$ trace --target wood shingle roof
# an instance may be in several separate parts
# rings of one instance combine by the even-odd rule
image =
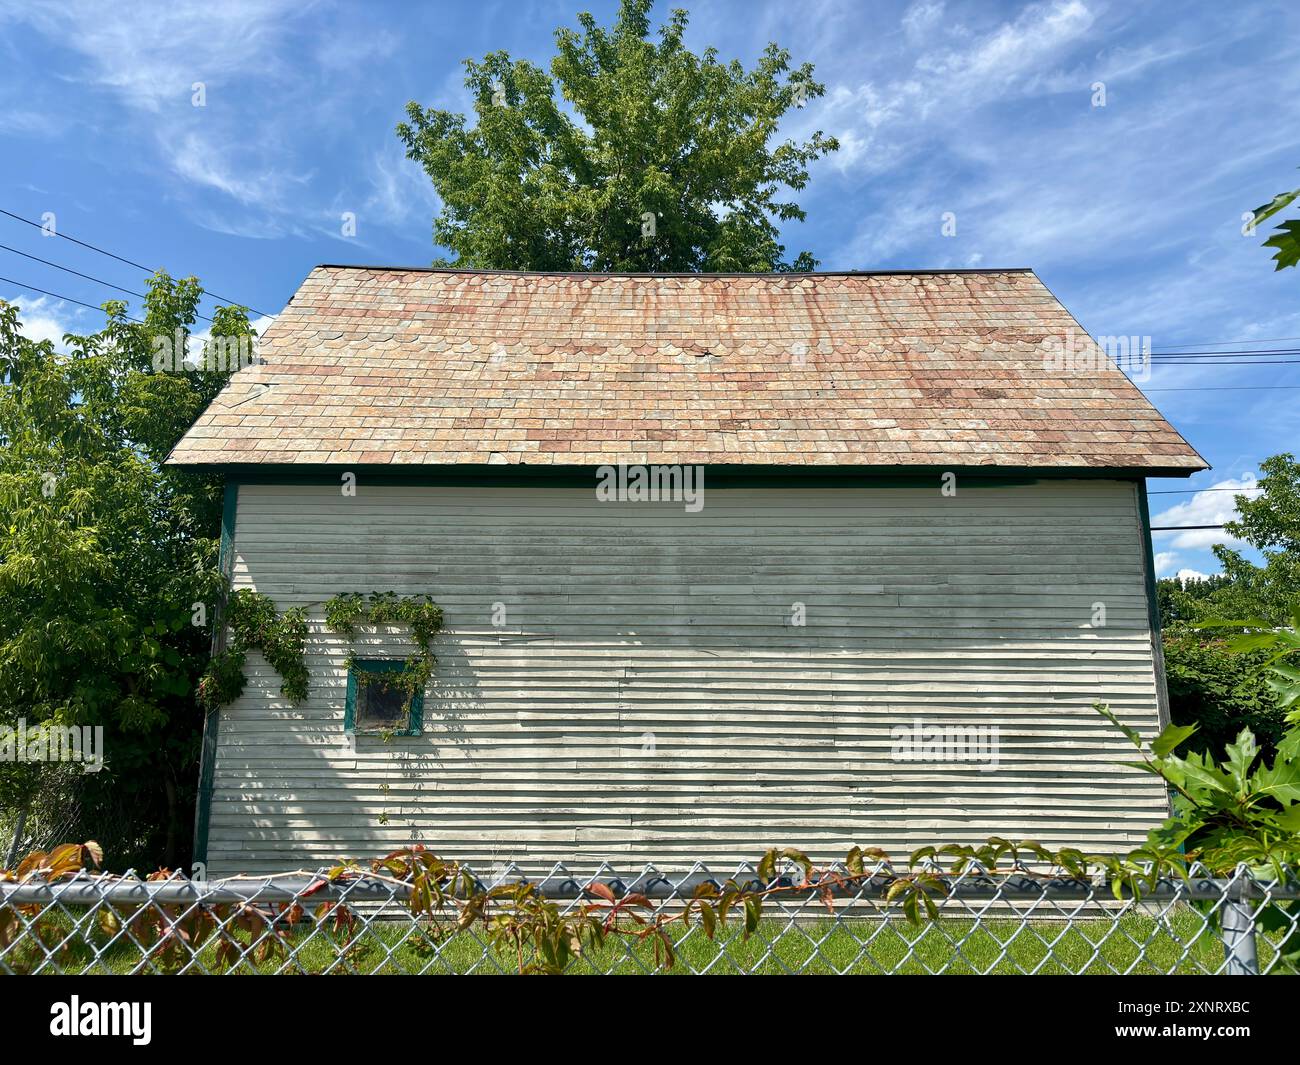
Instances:
[[[174,449],[174,464],[522,464],[691,463],[812,466],[1078,467],[1192,473],[1207,464],[1092,341],[1033,273],[1024,270],[812,275],[655,275],[543,274],[322,266],[314,269],[259,343],[260,364],[241,370]],[[1057,352],[1071,345],[1086,355],[1064,364]]]

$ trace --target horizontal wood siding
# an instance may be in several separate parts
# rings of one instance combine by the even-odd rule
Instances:
[[[512,860],[527,867],[606,858],[622,866],[753,860],[770,844],[802,845],[819,857],[839,857],[853,843],[879,845],[898,857],[920,844],[982,839],[991,834],[1108,850],[1136,843],[1167,808],[1160,783],[1118,763],[1132,754],[1090,706],[1100,699],[1142,730],[1157,729],[1157,702],[1135,485],[1108,481],[1047,481],[1021,487],[914,488],[711,490],[699,514],[675,504],[604,503],[576,488],[359,487],[354,498],[325,486],[241,485],[235,534],[235,583],[309,609],[311,698],[295,707],[278,694],[279,676],[252,653],[246,693],[222,713],[211,813],[209,868],[215,873],[293,868],[342,856],[369,857],[413,840],[487,866]],[[432,593],[447,615],[420,737],[344,736],[346,641],[324,629],[322,603],[338,591]],[[999,766],[893,760],[891,727],[919,720],[928,725],[998,725]],[[364,656],[404,656],[412,645],[399,630],[359,636]],[[1095,603],[1105,604],[1105,627],[1092,626]],[[791,623],[800,603],[806,624]]]

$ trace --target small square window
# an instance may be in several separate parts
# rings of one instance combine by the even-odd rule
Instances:
[[[419,735],[422,731],[423,692],[419,691],[409,698],[399,675],[405,667],[404,660],[354,660],[348,676],[344,731],[364,733],[379,733],[388,732],[398,735]]]

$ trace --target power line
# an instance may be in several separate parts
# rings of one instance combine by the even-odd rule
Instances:
[[[1164,490],[1148,492],[1148,495],[1179,494],[1198,494],[1204,492],[1233,492],[1239,494],[1252,491],[1264,491],[1259,487],[1251,487],[1247,488],[1210,488],[1178,490]]]
[[[0,277],[0,282],[10,284],[26,290],[48,296],[52,298],[71,303],[93,310],[102,311],[103,307],[97,307],[72,298],[22,283],[12,279]],[[141,320],[128,314],[123,317],[140,324],[146,324]]]
[[[0,249],[7,251],[143,300],[147,298],[143,294],[0,243]],[[1298,389],[1300,385],[1273,385],[1269,386],[1195,386],[1176,387],[1172,386],[1147,388],[1146,392]],[[97,306],[0,276],[0,281],[31,291],[93,310],[103,310]],[[1196,353],[1181,353],[1176,358],[1170,352],[1148,356],[1154,361],[1161,361],[1168,365],[1234,365],[1221,362],[1185,363],[1175,360],[1185,355],[1191,357]],[[64,234],[55,234],[147,272],[149,268]],[[0,208],[0,213],[38,228],[44,227]],[[1274,352],[1251,352],[1213,353],[1225,355],[1259,355]],[[1252,365],[1290,364],[1300,360],[1279,360],[1275,362],[1247,364]],[[1300,354],[1300,349],[1286,351],[1278,350],[1279,354]],[[212,318],[196,311],[196,316],[212,323]],[[226,299],[215,293],[206,293],[217,299]],[[124,315],[128,320],[142,322],[133,316]],[[250,307],[251,312],[265,314]],[[1276,338],[1280,340],[1300,338]]]
[[[1218,530],[1224,529],[1224,525],[1195,525],[1193,526],[1164,526],[1162,527],[1150,526],[1150,532],[1163,531],[1195,531]]]
[[[1300,341],[1300,337],[1288,337],[1284,338],[1255,338],[1236,340],[1214,341],[1199,341],[1180,344],[1168,344],[1163,346],[1171,348],[1234,346],[1245,344],[1276,343]]]
[[[1180,391],[1214,391],[1237,390],[1256,390],[1297,389],[1300,385],[1283,385],[1249,386],[1204,386],[1168,387],[1148,388],[1143,390],[1147,392]]]
[[[104,280],[61,265],[0,243],[0,249],[19,255],[34,261],[74,275],[135,297],[142,300],[148,299],[144,294],[130,290]],[[210,322],[215,323],[213,319],[195,310],[196,316]]]
[[[1300,347],[1271,347],[1253,351],[1154,351],[1143,357],[1149,359],[1265,359],[1272,355],[1300,355]]]
[[[57,230],[49,230],[44,226],[0,207],[1,214],[39,229],[46,233],[53,232],[55,236],[71,241],[78,245],[97,252],[152,275],[158,271],[152,268],[125,258],[105,249]],[[255,314],[268,317],[267,313],[209,290],[205,290],[213,299],[229,305],[245,306],[250,311]]]

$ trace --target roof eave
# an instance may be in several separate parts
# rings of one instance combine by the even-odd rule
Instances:
[[[715,486],[730,482],[752,484],[781,481],[846,485],[858,481],[925,481],[948,473],[983,481],[1008,479],[1026,483],[1039,480],[1187,478],[1210,467],[1206,466],[1089,466],[1048,465],[1032,466],[944,464],[940,465],[790,464],[704,463],[706,474]],[[602,464],[450,463],[242,463],[190,462],[168,458],[167,466],[223,476],[233,480],[278,483],[336,481],[347,471],[374,481],[470,484],[549,483],[588,484]]]

